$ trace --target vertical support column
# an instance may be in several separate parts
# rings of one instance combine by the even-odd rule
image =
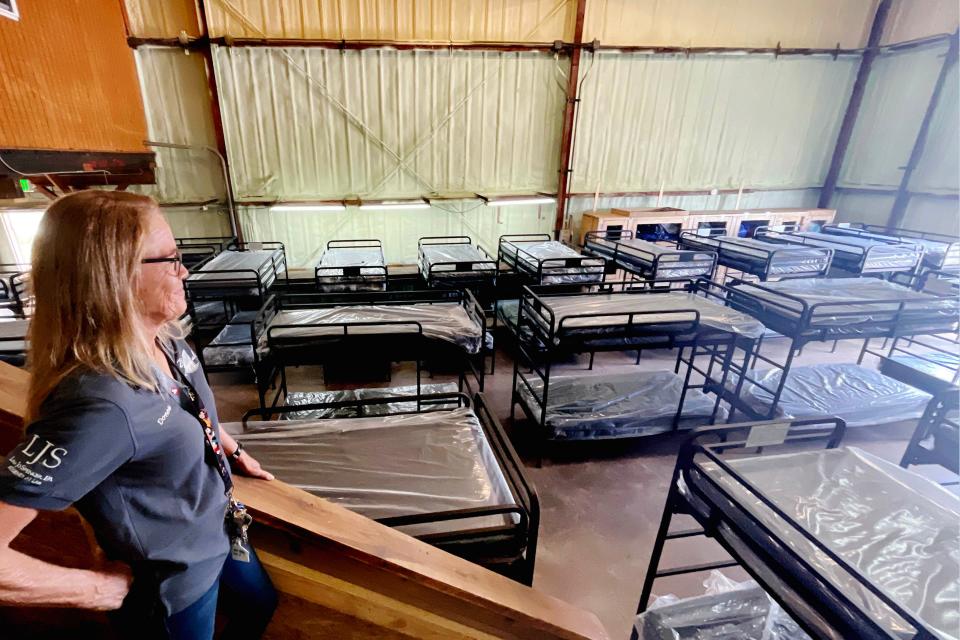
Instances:
[[[922,157],[932,119],[941,96],[945,81],[953,65],[957,63],[958,57],[958,40],[960,40],[960,31],[955,31],[950,40],[950,44],[924,116],[914,145],[906,165],[893,207],[888,222],[888,226],[896,228],[902,226],[911,195],[909,185],[913,174]]]
[[[892,0],[880,0],[874,18],[868,40],[837,139],[826,179],[821,191],[818,204],[819,208],[828,208],[837,184],[839,175],[863,99],[865,90],[874,61],[879,52],[879,47]]]
[[[560,147],[560,155],[557,200],[557,208],[554,229],[554,238],[559,240],[564,221],[569,190],[569,181],[571,170],[571,153],[574,133],[573,128],[578,96],[579,67],[582,49],[583,32],[586,4],[586,0],[577,0],[576,17],[570,67],[566,91],[564,116]]]
[[[204,57],[211,100],[212,118],[216,141],[216,147],[220,155],[223,167],[228,211],[231,229],[236,236],[238,242],[244,242],[244,235],[237,214],[232,184],[232,179],[226,147],[214,62],[212,56],[212,48],[205,5],[205,0],[196,0],[198,15],[200,21],[201,33],[204,43],[201,52]]]

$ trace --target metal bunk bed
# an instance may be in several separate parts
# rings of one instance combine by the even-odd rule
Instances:
[[[701,277],[712,278],[717,261],[717,255],[715,251],[677,249],[634,238],[631,231],[610,231],[602,230],[589,232],[585,235],[583,250],[584,254],[607,259],[607,268],[622,269],[642,279],[661,281],[680,280]]]
[[[790,341],[782,362],[755,350],[752,367],[759,361],[771,367],[765,370],[745,369],[738,358],[731,358],[720,364],[727,382],[711,381],[707,388],[720,394],[731,405],[730,420],[740,411],[754,419],[772,419],[782,415],[779,405],[786,398],[790,416],[797,417],[835,413],[855,424],[874,424],[885,416],[880,408],[885,402],[900,413],[885,414],[888,418],[913,419],[919,417],[925,404],[924,394],[892,378],[885,369],[879,373],[853,364],[837,364],[793,367],[793,360],[804,345],[814,342],[938,334],[956,331],[959,306],[956,299],[919,292],[876,278],[788,280],[772,283],[701,284],[727,299],[735,309],[748,313]],[[901,399],[898,404],[888,404],[896,398]]]
[[[29,264],[10,263],[11,264],[0,264],[0,318],[5,317],[25,318],[31,314],[32,298],[29,288],[30,271],[31,267]]]
[[[764,241],[758,238],[743,238],[719,235],[705,235],[695,232],[685,231],[680,234],[678,246],[684,249],[695,251],[711,251],[717,254],[718,265],[741,273],[755,276],[762,282],[780,279],[822,277],[828,273],[834,254],[832,249],[815,247],[791,247]]]
[[[783,232],[772,229],[764,229],[757,232],[756,238],[761,240],[794,246],[819,247],[833,249],[832,267],[854,275],[868,275],[872,274],[888,276],[898,272],[913,272],[917,267],[923,255],[922,247],[908,242],[892,243],[851,236],[841,236],[818,232]]]
[[[923,269],[960,271],[960,243],[956,236],[891,227],[873,224],[854,223],[849,226],[835,225],[825,225],[822,230],[825,234],[860,237],[892,244],[903,243],[917,244],[924,249],[922,264]]]
[[[355,239],[351,240],[329,240],[319,263],[315,268],[315,281],[319,291],[336,292],[361,291],[381,291],[387,288],[388,272],[380,239]]]
[[[28,339],[29,319],[23,318],[0,318],[0,361],[17,366],[23,366],[26,361],[28,346]]]
[[[712,374],[695,363],[698,356],[710,355],[710,366],[731,356],[737,343],[746,354],[752,353],[752,344],[762,334],[763,326],[749,316],[724,306],[724,300],[706,292],[697,295],[695,284],[687,282],[688,291],[665,291],[645,285],[612,294],[609,286],[575,294],[559,293],[546,287],[525,287],[518,309],[518,356],[515,360],[512,387],[511,418],[517,405],[536,427],[541,454],[548,441],[615,438],[643,436],[714,421],[718,416],[719,400],[708,399],[701,390],[704,385],[690,382],[693,372],[708,380]],[[678,349],[674,371],[638,372],[622,375],[555,376],[554,365],[578,354],[590,353],[591,369],[594,352],[645,350],[652,349]]]
[[[420,275],[428,288],[441,287],[460,288],[469,287],[476,293],[483,292],[488,295],[492,293],[497,273],[497,263],[492,256],[478,244],[474,245],[471,238],[467,236],[440,236],[436,237],[421,237],[418,242],[418,264]]]
[[[528,585],[532,584],[536,555],[540,514],[538,496],[510,442],[482,394],[475,395],[472,403],[464,394],[445,394],[375,398],[251,411],[243,417],[242,429],[225,425],[247,449],[281,480],[317,495]],[[342,416],[305,421],[279,420],[261,422],[300,408]]]
[[[956,638],[956,584],[960,577],[954,553],[960,526],[960,500],[940,487],[897,466],[854,449],[838,448],[846,427],[840,418],[828,418],[706,427],[696,430],[680,451],[640,597],[638,612],[645,611],[657,579],[734,566],[742,567],[812,639],[855,638],[865,640]],[[699,537],[714,539],[730,559],[661,569],[662,554],[667,541]],[[671,520],[677,515],[692,516],[697,526],[671,531]],[[717,628],[717,611],[701,613],[705,633]],[[683,636],[664,629],[662,637],[699,637],[696,623],[685,626]],[[640,637],[635,627],[632,639]]]
[[[513,271],[533,284],[557,284],[578,285],[602,282],[606,271],[605,259],[584,256],[568,246],[551,239],[548,234],[525,234],[523,235],[504,235],[499,238],[497,262],[506,264]]]
[[[198,347],[197,352],[206,371],[244,370],[254,365],[255,355],[242,356],[240,347],[249,346],[250,323],[276,283],[288,281],[284,244],[277,242],[229,244],[227,249],[198,264],[184,282],[193,332]]]
[[[183,265],[192,270],[203,262],[221,253],[238,240],[235,236],[207,236],[203,237],[184,237],[175,239],[177,246],[181,252]]]
[[[270,404],[274,406],[287,395],[286,368],[290,366],[322,365],[326,368],[359,367],[369,376],[373,365],[367,360],[358,361],[357,355],[374,356],[388,371],[390,362],[411,361],[416,363],[417,387],[422,388],[421,375],[425,363],[457,362],[459,388],[463,390],[467,371],[472,373],[479,392],[483,389],[486,358],[491,356],[483,309],[469,290],[436,289],[425,291],[397,291],[326,294],[284,294],[271,296],[259,310],[252,326],[252,335],[265,374],[258,376],[261,405],[265,407],[267,385],[280,376],[280,384]]]
[[[917,426],[900,462],[900,466],[904,468],[916,465],[939,465],[960,476],[960,390],[956,387],[948,387],[935,396],[928,406]],[[954,485],[959,484],[955,481],[946,484]]]

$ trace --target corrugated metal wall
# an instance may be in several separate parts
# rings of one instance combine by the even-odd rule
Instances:
[[[952,33],[960,20],[960,4],[955,0],[894,0],[887,19],[881,44],[897,43],[915,40],[935,35]]]
[[[584,29],[584,40],[598,39],[605,44],[696,47],[701,46],[762,47],[802,47],[833,48],[839,43],[842,48],[857,48],[865,44],[877,0],[725,0],[721,2],[716,0],[589,0]]]
[[[762,188],[790,188],[818,186],[823,183],[843,112],[856,72],[858,57],[789,57],[729,55],[668,55],[621,54],[605,52],[588,57],[581,68],[583,80],[581,111],[577,128],[572,192],[612,191],[617,192],[751,187]]]
[[[123,0],[127,18],[127,24],[131,35],[139,37],[157,37],[162,38],[177,37],[182,30],[189,36],[195,37],[201,35],[201,31],[196,0]]]
[[[921,159],[911,178],[910,190],[942,194],[956,194],[960,189],[960,125],[959,118],[960,109],[960,68],[955,63],[947,75],[938,105],[935,109]]]
[[[352,39],[406,41],[525,41],[550,42],[572,38],[575,4],[573,0],[330,0],[320,2],[313,0],[204,0],[211,36],[260,37],[297,39]]]
[[[400,196],[471,191],[531,191],[556,189],[559,126],[563,103],[562,75],[566,67],[549,54],[464,51],[401,51],[386,49],[350,51],[310,48],[217,48],[215,54],[224,126],[238,200],[307,200],[358,195],[363,197]]]
[[[20,20],[0,19],[0,77],[3,83],[3,97],[0,109],[0,147],[142,152],[146,128],[132,51],[127,47],[121,5],[115,0],[33,0],[19,3]]]
[[[153,141],[216,148],[216,137],[210,105],[210,95],[204,60],[201,55],[185,53],[179,49],[156,47],[142,47],[137,50],[137,62],[148,123],[149,138]],[[225,199],[225,190],[220,163],[212,152],[201,149],[184,149],[154,148],[157,164],[157,184],[138,188],[142,192],[169,203],[192,203]]]
[[[163,207],[162,210],[170,225],[176,232],[177,237],[219,237],[230,236],[230,225],[226,214],[220,207],[214,206],[207,207]]]
[[[939,42],[922,48],[883,54],[876,59],[838,181],[841,186],[862,187],[898,187],[903,175],[902,169],[910,155],[937,79],[947,47],[946,42]]]
[[[378,238],[383,239],[385,256],[389,264],[411,264],[417,262],[417,240],[424,236],[467,235],[495,256],[499,235],[511,233],[547,233],[552,227],[554,210],[552,206],[520,206],[495,209],[484,206],[474,200],[457,201],[452,200],[436,204],[427,210],[405,211],[362,211],[352,206],[341,212],[270,212],[268,208],[245,206],[240,208],[240,223],[249,237],[282,241],[286,247],[288,263],[295,268],[312,267],[318,262],[326,241],[333,239]]]

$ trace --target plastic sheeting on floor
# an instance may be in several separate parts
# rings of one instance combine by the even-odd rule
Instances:
[[[876,370],[849,363],[794,366],[790,370],[777,407],[776,417],[789,418],[805,418],[821,416],[837,416],[844,419],[850,428],[919,419],[931,398],[928,394],[884,375]],[[758,414],[767,415],[774,395],[766,389],[775,391],[780,381],[782,371],[778,369],[751,372],[741,388],[740,400]],[[735,381],[731,379],[726,383],[731,390],[735,387]],[[763,387],[751,383],[748,379],[753,379]]]
[[[853,565],[892,600],[917,615],[942,638],[958,638],[960,618],[960,499],[927,479],[854,448],[837,449],[763,456],[729,461],[730,466],[825,546]],[[710,463],[704,468],[783,541],[814,565],[818,573],[848,595],[872,618],[890,629],[893,637],[913,637],[913,630],[850,574],[828,558],[730,476]]]
[[[551,438],[567,440],[582,439],[606,439],[652,435],[672,430],[674,418],[678,411],[684,379],[670,371],[634,371],[614,374],[591,374],[575,376],[552,376],[548,387],[546,423]],[[681,429],[708,424],[716,402],[697,389],[688,389],[684,401],[684,408],[679,425]],[[519,379],[517,384],[521,399],[535,417],[540,415],[539,405],[526,385]],[[527,377],[540,399],[542,399],[542,381],[531,373]],[[716,419],[721,420],[727,416],[721,409]]]

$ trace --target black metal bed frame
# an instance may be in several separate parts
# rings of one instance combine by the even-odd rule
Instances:
[[[548,234],[513,234],[499,236],[497,263],[504,263],[515,273],[525,276],[535,285],[544,284],[544,278],[557,277],[549,272],[559,270],[561,278],[566,270],[579,269],[585,277],[596,273],[598,282],[602,281],[606,272],[606,259],[581,255],[575,257],[539,258],[517,245],[513,245],[513,253],[504,250],[504,244],[510,244],[514,241],[519,242],[550,242],[554,239]],[[590,282],[569,283],[569,286],[579,286]]]
[[[840,418],[827,417],[801,420],[748,423],[700,428],[693,433],[680,451],[640,597],[638,614],[646,609],[656,579],[734,566],[741,566],[777,601],[812,638],[904,639],[932,640],[936,637],[919,618],[891,599],[858,570],[765,496],[762,489],[755,486],[724,461],[719,455],[733,451],[739,453],[751,448],[758,453],[769,447],[803,445],[825,439],[827,448],[837,448],[844,434],[845,424]],[[756,517],[741,499],[706,470],[708,466],[721,472],[818,550],[915,631],[911,636],[897,635],[881,626],[873,617],[813,566],[808,555],[804,555]],[[711,537],[731,556],[731,560],[660,569],[662,554],[666,541],[697,536]],[[670,532],[673,515],[691,515],[700,527]],[[634,629],[632,640],[638,637]]]
[[[725,383],[729,362],[739,344],[746,363],[752,355],[754,341],[731,332],[709,329],[700,323],[700,312],[694,308],[629,312],[623,311],[566,315],[558,322],[548,303],[551,297],[607,295],[620,286],[620,292],[638,295],[661,295],[678,289],[656,287],[657,281],[601,283],[577,293],[558,291],[556,286],[525,287],[518,312],[517,348],[511,390],[511,422],[515,416],[515,409],[518,404],[525,416],[534,423],[540,437],[536,439],[541,460],[548,439],[546,425],[550,378],[553,365],[565,357],[585,353],[590,353],[590,370],[596,352],[637,351],[637,363],[643,350],[656,349],[678,349],[673,373],[680,375],[681,365],[686,365],[683,388],[673,422],[674,431],[679,425],[688,389],[707,389],[716,365],[725,371],[720,375]],[[725,300],[707,289],[698,289],[696,279],[669,283],[683,291],[701,294],[710,301],[726,306]],[[566,330],[565,323],[586,318],[611,318],[610,324]],[[539,407],[538,415],[521,397],[521,383]],[[653,323],[643,322],[648,316],[667,316],[666,320]],[[715,420],[722,399],[717,396],[710,422]],[[691,376],[696,371],[705,381],[700,384],[691,384]],[[709,357],[706,370],[696,364],[699,356]],[[531,382],[533,375],[542,382],[539,392]]]
[[[726,298],[731,307],[754,317],[789,341],[786,358],[783,364],[762,354],[759,348],[754,351],[752,365],[746,357],[742,362],[734,356],[719,364],[724,375],[722,381],[710,381],[707,387],[730,405],[729,419],[732,423],[737,410],[755,420],[767,420],[775,418],[781,395],[786,384],[793,360],[807,343],[837,341],[845,339],[897,338],[903,336],[927,335],[950,331],[954,324],[930,318],[926,309],[916,309],[918,302],[895,297],[879,300],[851,300],[810,304],[803,298],[771,289],[763,284],[734,281],[726,285],[700,280],[694,286],[714,290],[717,296]],[[772,398],[767,414],[759,414],[739,399],[744,383],[749,383],[770,394]],[[756,379],[752,372],[759,360],[781,371],[777,387],[773,389]],[[779,297],[781,300],[761,299],[734,288],[737,284],[747,284]],[[821,312],[827,312],[831,318],[851,318],[857,322],[849,324],[817,324],[817,314]],[[734,390],[727,388],[726,381],[732,373],[736,382]],[[865,312],[864,307],[877,310]]]
[[[350,287],[362,287],[368,290],[383,290],[387,288],[388,278],[388,271],[383,254],[381,241],[377,239],[349,239],[345,240],[331,240],[326,243],[326,251],[341,249],[356,248],[379,249],[381,265],[350,265],[325,267],[317,265],[314,270],[314,277],[317,289],[321,291],[348,291]],[[381,283],[380,287],[375,285]]]
[[[424,362],[433,358],[442,359],[455,351],[463,360],[466,367],[460,367],[458,383],[461,390],[469,383],[465,373],[472,373],[477,384],[477,391],[483,391],[487,356],[494,356],[486,347],[486,323],[484,311],[470,290],[448,289],[433,290],[352,292],[348,293],[274,294],[263,304],[251,326],[251,338],[255,346],[265,340],[270,356],[266,359],[256,356],[259,360],[258,391],[262,407],[266,407],[267,384],[274,385],[278,374],[281,381],[269,406],[276,407],[278,402],[287,395],[286,366],[318,365],[330,362],[348,362],[358,354],[369,353],[395,361],[411,361],[416,363],[416,387],[420,391]],[[289,325],[275,324],[274,319],[280,311],[359,306],[426,305],[440,303],[456,303],[464,307],[467,314],[481,329],[479,353],[471,354],[455,345],[426,337],[421,323],[413,320],[336,322]],[[283,329],[307,329],[311,327],[337,327],[339,332],[312,336],[297,336],[290,345],[275,337],[274,332]],[[362,333],[357,330],[363,327],[381,327],[383,331]]]
[[[422,279],[428,288],[439,287],[464,288],[478,289],[473,293],[477,294],[483,289],[491,289],[496,286],[497,262],[480,244],[474,244],[470,236],[427,236],[418,239],[418,266]],[[424,248],[438,245],[463,245],[474,247],[479,255],[476,259],[432,262],[426,256]]]
[[[941,243],[946,246],[943,256],[939,260],[927,259],[932,257],[925,252],[921,264],[928,268],[940,271],[948,269],[955,270],[960,269],[960,241],[954,236],[932,232],[927,232],[867,223],[850,223],[850,227],[836,224],[825,225],[822,230],[825,233],[839,235],[850,235],[872,239],[893,244],[908,242],[912,240],[926,240]],[[951,258],[957,262],[952,265],[946,264]]]
[[[634,239],[633,232],[629,230],[621,231],[598,230],[587,232],[584,237],[583,254],[607,260],[607,273],[620,268],[643,280],[655,280],[663,282],[687,280],[693,277],[705,277],[712,280],[717,264],[717,255],[715,251],[677,249],[670,253],[654,253],[620,241]],[[702,261],[706,257],[710,259],[710,267],[701,273],[677,277],[658,277],[662,268],[681,268],[694,261]]]
[[[960,420],[957,415],[960,408],[960,387],[948,387],[936,394],[928,405],[915,430],[900,462],[900,466],[904,468],[915,465],[939,465],[960,476],[960,446],[955,442],[944,442],[938,432],[944,429],[950,429],[960,433]],[[944,484],[951,485],[960,484],[955,481]]]
[[[15,317],[26,318],[31,314],[32,298],[28,283],[31,269],[31,264],[9,263],[0,265],[0,309],[8,309]]]
[[[825,253],[823,263],[818,265],[818,269],[799,273],[770,273],[779,254],[789,253],[791,249],[786,247],[781,250],[765,250],[755,247],[743,245],[740,238],[729,237],[722,234],[708,234],[704,236],[696,232],[682,231],[677,246],[692,250],[716,252],[718,265],[730,269],[757,277],[762,282],[767,282],[770,278],[783,279],[822,277],[828,273],[834,256],[833,249],[818,247],[808,247]],[[747,259],[743,251],[737,252],[738,247],[757,253],[766,254],[764,259]],[[712,239],[717,245],[702,241],[704,237]],[[762,241],[763,237],[754,237]]]
[[[909,242],[891,243],[883,243],[865,248],[855,243],[844,242],[842,235],[832,235],[829,242],[837,246],[849,247],[852,251],[835,250],[833,255],[832,266],[843,271],[857,275],[877,275],[882,277],[905,271],[909,272],[915,270],[921,261],[923,253],[923,248]],[[876,267],[869,266],[872,253],[880,247],[891,244],[901,244],[913,249],[914,258],[912,266],[906,268]],[[815,240],[793,233],[767,230],[756,235],[757,239],[776,243],[809,247],[824,247],[816,242],[828,242],[824,240]],[[851,257],[846,254],[852,254],[856,257]]]
[[[237,241],[236,236],[204,236],[202,237],[185,237],[175,238],[176,244],[181,253],[184,266],[191,269],[224,251],[229,246]]]
[[[516,503],[492,507],[466,508],[433,513],[399,516],[377,519],[380,523],[391,527],[459,520],[501,515],[517,517],[517,524],[417,536],[422,540],[504,574],[525,585],[532,585],[536,557],[540,516],[540,508],[538,495],[510,441],[482,393],[476,393],[473,399],[473,408]],[[405,402],[416,403],[416,410],[393,412],[389,415],[398,415],[450,410],[451,403],[456,400],[456,407],[471,408],[471,399],[463,393],[442,393],[425,395],[404,395],[381,398],[256,409],[247,412],[243,417],[244,429],[253,416],[268,421],[275,415],[307,410],[332,409],[355,409],[357,418],[361,416],[363,407]],[[503,545],[495,542],[496,538],[505,536],[512,541],[508,546],[519,551],[502,556]],[[485,546],[491,546],[491,540],[495,541],[488,553],[481,552]]]

